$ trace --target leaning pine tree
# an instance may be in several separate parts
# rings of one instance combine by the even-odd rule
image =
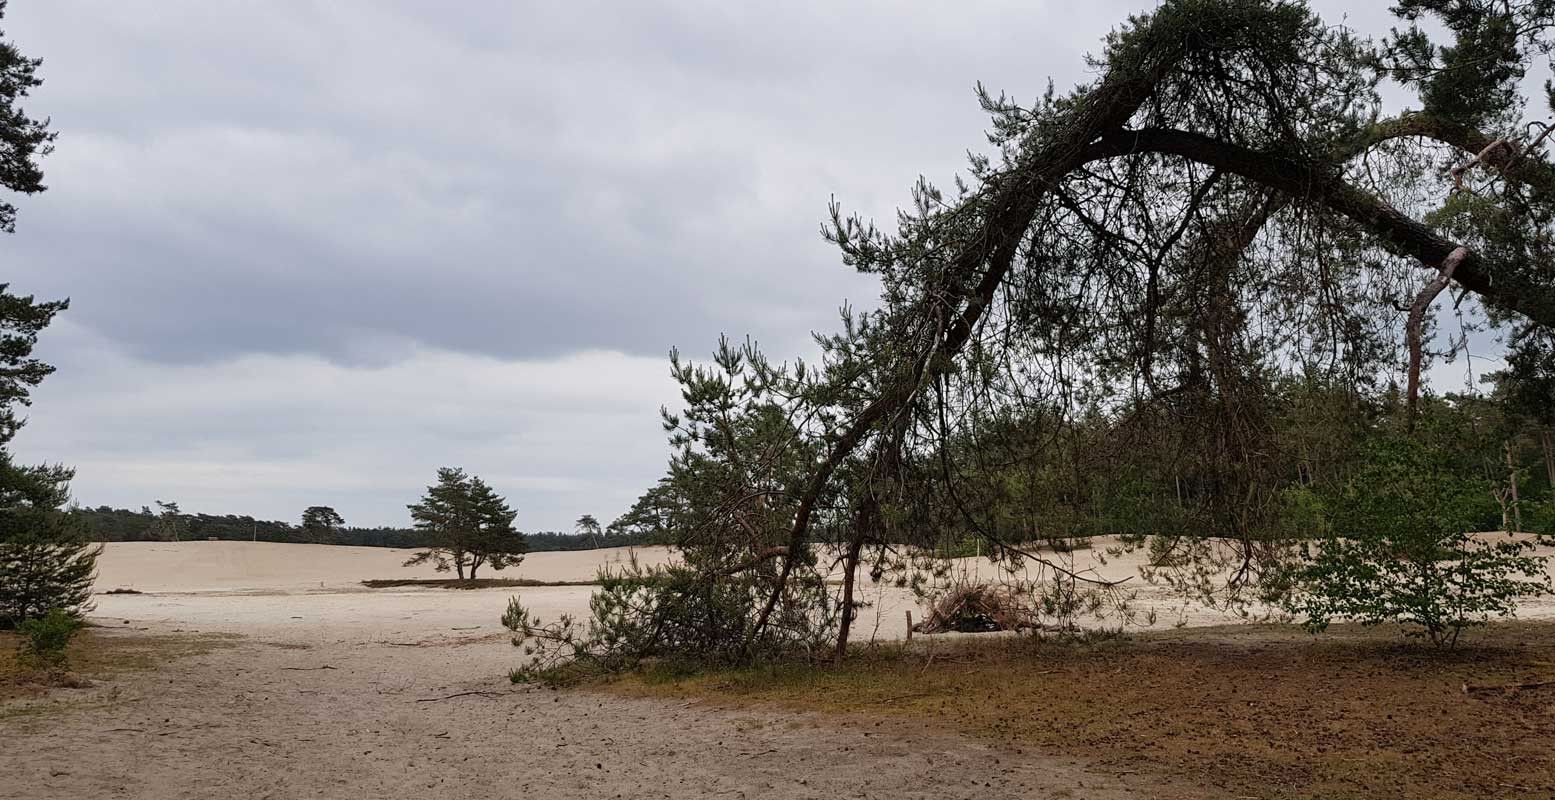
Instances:
[[[849,265],[882,281],[880,309],[849,318],[816,365],[770,366],[748,351],[761,404],[730,404],[722,382],[687,384],[688,411],[710,406],[715,424],[692,431],[698,470],[679,492],[705,511],[671,523],[669,538],[725,550],[697,554],[694,579],[642,583],[633,602],[639,627],[622,623],[618,604],[599,628],[643,654],[659,652],[709,607],[681,601],[713,586],[740,585],[753,599],[717,607],[718,652],[756,656],[789,631],[795,620],[833,619],[805,589],[842,542],[847,593],[853,571],[882,564],[864,553],[951,524],[977,538],[994,558],[1034,565],[1070,583],[1087,579],[1030,548],[1029,514],[993,513],[1009,505],[989,501],[1010,420],[1051,420],[1032,447],[1067,447],[1077,458],[1063,469],[1086,480],[1062,499],[1092,518],[1121,504],[1131,531],[1166,534],[1164,546],[1192,577],[1185,588],[1240,599],[1288,572],[1290,515],[1309,509],[1289,490],[1312,477],[1284,450],[1276,422],[1282,386],[1314,386],[1340,414],[1388,403],[1411,430],[1434,306],[1444,292],[1508,334],[1513,370],[1542,364],[1555,326],[1555,161],[1547,154],[1555,97],[1529,102],[1518,90],[1533,60],[1555,49],[1555,0],[1397,0],[1400,27],[1374,40],[1323,22],[1301,0],[1164,0],[1152,13],[1127,19],[1093,60],[1094,82],[1026,104],[979,91],[992,120],[992,154],[973,156],[969,176],[949,192],[921,182],[892,233],[835,209],[825,231]],[[1093,419],[1136,436],[1126,449],[1141,454],[1122,485],[1078,439]],[[782,420],[793,430],[742,442],[754,413]],[[1385,82],[1417,94],[1413,109],[1389,109],[1378,90]],[[529,625],[519,630],[532,641],[558,632]],[[834,653],[845,652],[844,627],[836,625]]]
[[[88,608],[98,548],[88,542],[61,508],[68,501],[68,484],[73,471],[60,465],[26,466],[14,462],[9,446],[24,421],[19,411],[29,404],[29,394],[54,368],[31,355],[39,334],[69,301],[39,302],[32,297],[10,294],[8,284],[0,284],[0,624],[7,625],[42,616],[54,608],[76,616]],[[0,141],[0,186],[29,195],[44,190],[37,159],[50,151],[55,134],[48,130],[47,121],[30,118],[17,103],[42,81],[34,73],[41,62],[24,57],[11,42],[0,41]],[[0,231],[13,232],[17,208],[9,202],[0,202]],[[5,0],[0,0],[0,18],[5,11]]]

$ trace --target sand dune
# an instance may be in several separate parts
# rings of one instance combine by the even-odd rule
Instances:
[[[255,542],[198,540],[178,542],[108,542],[99,564],[98,591],[127,587],[145,592],[297,591],[359,587],[360,581],[373,579],[454,577],[452,573],[439,573],[429,564],[405,568],[403,564],[416,550],[385,548]],[[599,567],[624,562],[634,554],[646,564],[663,563],[668,557],[667,547],[613,548],[590,551],[545,552],[528,554],[520,565],[500,572],[482,570],[480,577],[523,578],[550,581],[592,580]]]
[[[220,541],[191,541],[172,543],[115,543],[107,545],[99,563],[98,592],[128,587],[144,594],[98,596],[95,616],[113,624],[220,631],[288,640],[378,641],[443,635],[454,629],[498,632],[497,619],[513,594],[548,620],[565,613],[586,617],[591,586],[573,586],[457,591],[416,587],[370,590],[359,585],[366,579],[448,577],[426,565],[410,568],[401,566],[413,551],[378,548]],[[1134,626],[1213,625],[1239,620],[1223,611],[1183,601],[1162,586],[1149,584],[1138,576],[1144,553],[1108,554],[1109,540],[1099,540],[1094,548],[1073,553],[1070,569],[1110,580],[1128,579],[1122,589],[1136,593]],[[482,576],[557,581],[590,581],[602,566],[620,564],[634,556],[646,564],[664,564],[673,556],[666,547],[530,553],[520,566]],[[908,591],[865,582],[861,588],[864,607],[855,635],[865,640],[900,638],[906,634],[905,610],[921,615],[916,599]],[[957,559],[953,568],[966,576],[984,580],[1001,578],[1000,569],[980,558]],[[1518,615],[1527,618],[1555,617],[1555,600],[1525,601]],[[1115,618],[1100,624],[1121,624]]]

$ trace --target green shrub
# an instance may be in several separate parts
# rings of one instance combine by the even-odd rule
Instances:
[[[51,510],[24,509],[0,509],[0,627],[18,626],[25,620],[40,617],[55,608],[77,616],[91,610],[91,593],[100,546],[86,541],[61,514]]]
[[[1489,481],[1452,460],[1447,449],[1410,437],[1383,435],[1367,445],[1362,467],[1326,500],[1332,534],[1314,547],[1303,546],[1302,563],[1292,572],[1293,590],[1285,600],[1286,608],[1305,617],[1307,626],[1319,631],[1336,619],[1350,619],[1368,626],[1391,621],[1405,625],[1407,635],[1428,637],[1437,646],[1453,646],[1464,628],[1514,613],[1517,598],[1544,594],[1551,590],[1542,559],[1528,555],[1535,542],[1502,534],[1472,534],[1494,502]]]
[[[835,634],[838,611],[828,586],[812,559],[804,562],[772,611],[770,626],[753,636],[753,623],[765,599],[770,576],[714,573],[683,564],[643,567],[634,557],[625,564],[599,573],[599,588],[590,598],[590,617],[585,621],[564,615],[547,624],[512,597],[501,620],[527,659],[508,676],[515,682],[533,681],[550,682],[572,670],[602,669],[608,671],[632,667],[646,658],[723,666],[796,654],[812,654],[824,651]],[[686,550],[688,561],[707,556],[707,548]]]
[[[23,634],[22,653],[24,659],[43,668],[54,670],[63,669],[67,662],[66,650],[70,642],[82,626],[81,620],[64,610],[56,608],[42,616],[25,620],[18,624],[18,630]]]

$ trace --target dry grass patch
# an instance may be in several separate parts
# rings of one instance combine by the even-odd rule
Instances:
[[[877,648],[836,669],[794,666],[688,675],[660,668],[613,685],[616,692],[714,700],[720,704],[913,719],[999,742],[1008,747],[1082,757],[1102,766],[1192,782],[1216,796],[1262,798],[1548,798],[1555,790],[1555,689],[1462,692],[1463,685],[1503,685],[1555,678],[1555,623],[1518,622],[1491,626],[1455,652],[1441,653],[1401,643],[1395,631],[1338,627],[1318,638],[1284,625],[1185,630],[1085,643],[1056,643],[1019,639],[939,641],[928,646]]]
[[[0,703],[26,698],[40,697],[53,688],[89,685],[90,681],[106,679],[120,673],[152,669],[174,659],[202,654],[223,647],[232,646],[240,636],[229,634],[151,635],[108,628],[87,627],[75,636],[67,650],[69,672],[62,687],[58,676],[52,676],[32,668],[19,657],[22,637],[12,631],[0,631]]]

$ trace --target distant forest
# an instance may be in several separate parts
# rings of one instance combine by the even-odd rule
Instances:
[[[188,540],[212,539],[290,543],[308,543],[316,540],[299,525],[273,520],[257,520],[250,516],[195,514],[182,514],[178,538]],[[147,508],[137,511],[100,506],[95,508],[75,508],[70,513],[83,527],[89,540],[102,542],[159,541],[169,538],[158,526],[159,516]],[[524,534],[530,552],[575,550],[650,544],[649,536],[642,534],[592,534],[545,531]],[[401,548],[422,548],[432,546],[431,535],[411,528],[373,527],[344,527],[333,530],[325,544]]]

